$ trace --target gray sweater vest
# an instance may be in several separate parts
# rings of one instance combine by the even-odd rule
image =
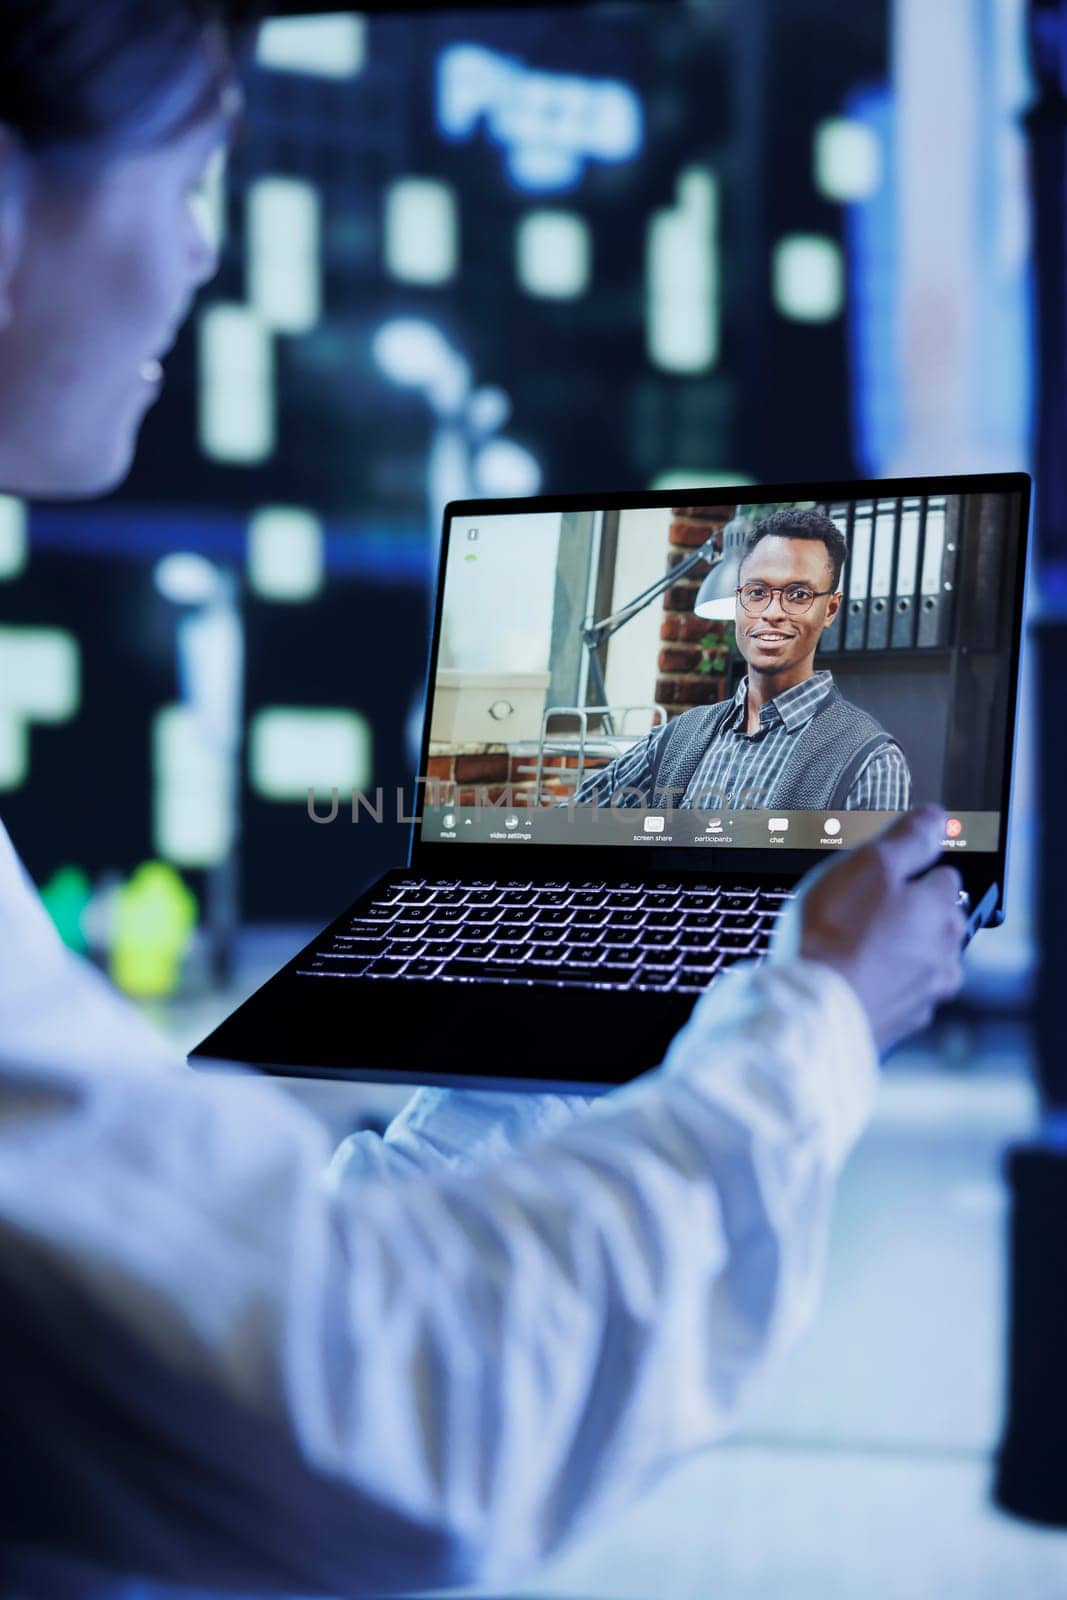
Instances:
[[[767,809],[840,811],[862,765],[880,747],[897,744],[873,717],[844,698],[834,685],[820,708],[795,737],[794,745],[765,805]],[[730,700],[683,714],[668,725],[658,743],[653,766],[651,790],[653,809],[668,809],[679,805],[705,754],[730,714],[734,702]]]

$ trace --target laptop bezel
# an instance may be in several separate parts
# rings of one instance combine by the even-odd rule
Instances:
[[[418,773],[428,774],[432,700],[442,624],[449,544],[453,520],[496,515],[709,506],[814,500],[818,502],[872,498],[900,498],[938,494],[1013,494],[1021,497],[1018,559],[1013,592],[1010,661],[1014,693],[1009,695],[997,850],[945,856],[960,872],[973,901],[986,894],[991,882],[1000,886],[993,921],[1002,920],[1008,824],[1015,758],[1024,595],[1028,560],[1031,477],[1024,471],[762,484],[699,486],[667,490],[460,500],[445,506],[435,585],[433,624],[425,674],[424,715]],[[743,849],[733,846],[633,847],[590,844],[559,846],[535,844],[517,851],[498,845],[422,839],[420,835],[426,800],[426,784],[416,785],[408,859],[409,869],[434,877],[564,880],[594,876],[605,881],[728,877],[753,883],[794,882],[829,857],[823,850]]]

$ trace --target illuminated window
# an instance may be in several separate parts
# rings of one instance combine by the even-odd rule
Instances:
[[[845,203],[862,201],[871,198],[878,190],[882,177],[881,145],[872,129],[856,119],[842,117],[827,119],[816,127],[814,139],[814,173],[816,189],[829,199]]]
[[[715,365],[719,352],[718,185],[712,173],[691,168],[678,180],[678,206],[655,213],[650,223],[647,253],[647,339],[650,358],[660,369],[679,374],[703,373]]]
[[[401,281],[421,285],[433,285],[447,282],[455,276],[458,262],[458,227],[455,191],[451,185],[436,180],[406,177],[394,183],[386,193],[384,217],[384,250],[386,266],[392,275]]]
[[[165,598],[178,605],[203,606],[217,598],[220,592],[221,576],[219,568],[198,552],[172,551],[158,561],[154,573],[156,587]]]
[[[0,791],[17,789],[25,780],[29,770],[28,729],[26,723],[22,717],[0,705]]]
[[[252,786],[267,799],[287,801],[306,801],[309,790],[328,798],[332,788],[349,795],[352,789],[366,788],[370,780],[372,738],[370,724],[360,714],[336,709],[309,709],[294,707],[275,707],[262,710],[252,720],[250,728],[250,770]]]
[[[153,830],[154,847],[158,854],[175,864],[191,868],[211,866],[225,859],[232,845],[235,802],[232,790],[232,769],[227,750],[206,737],[202,719],[184,705],[170,705],[159,711],[154,719],[152,738],[154,779]]]
[[[253,591],[268,599],[283,601],[305,601],[319,591],[323,583],[324,553],[323,531],[320,521],[309,511],[294,507],[270,507],[259,511],[252,519],[249,530],[248,562],[249,580]]]
[[[312,185],[296,179],[270,177],[250,186],[248,201],[248,299],[267,327],[288,334],[303,334],[315,326],[321,315],[321,264],[320,259],[321,207],[318,193]]]
[[[0,789],[14,789],[26,780],[29,768],[28,723],[35,721],[53,724],[71,719],[80,705],[80,656],[77,639],[62,630],[27,627],[0,627]]]
[[[780,240],[775,248],[773,259],[773,295],[776,306],[783,316],[795,321],[818,322],[830,320],[839,314],[844,303],[843,272],[840,249],[833,240],[822,236],[797,234]]]
[[[469,395],[471,376],[469,363],[452,347],[434,324],[417,318],[399,317],[386,322],[377,330],[372,342],[372,351],[375,362],[390,381],[399,385],[424,390],[436,412],[454,414],[456,409]]]
[[[258,36],[257,59],[260,64],[271,69],[338,79],[357,75],[364,67],[366,50],[366,24],[362,17],[319,15],[303,18],[269,20],[261,29]]]
[[[14,712],[26,719],[52,723],[67,720],[77,711],[80,699],[80,659],[77,641],[71,634],[55,629],[24,627],[0,627],[0,709]]]
[[[17,578],[25,568],[27,561],[27,513],[25,505],[21,500],[6,496],[0,496],[0,580]]]
[[[710,471],[677,469],[659,473],[648,486],[653,490],[661,490],[690,489],[698,487],[714,487],[738,485],[749,485],[755,483],[755,479],[741,472],[724,472],[720,470]]]
[[[572,213],[559,210],[537,210],[529,213],[519,224],[516,237],[518,278],[521,286],[531,295],[551,299],[570,299],[584,294],[589,286],[591,271],[590,231],[584,219]]]
[[[274,450],[276,437],[274,359],[271,335],[255,313],[239,305],[218,305],[206,310],[200,322],[200,440],[206,455],[230,463],[256,463],[269,457]]]
[[[486,497],[521,497],[537,494],[542,485],[543,476],[540,464],[528,449],[514,441],[506,439],[489,440],[476,454],[473,465],[477,493]]]

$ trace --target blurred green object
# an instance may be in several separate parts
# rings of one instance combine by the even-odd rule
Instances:
[[[92,897],[92,887],[88,875],[79,866],[67,865],[57,869],[40,891],[42,899],[65,944],[82,955],[87,951],[88,943],[82,924],[82,916]]]
[[[722,674],[726,671],[730,656],[736,647],[734,623],[714,623],[698,642],[705,653],[697,669],[704,674]]]
[[[178,989],[183,961],[197,924],[199,904],[177,871],[167,863],[152,861],[141,864],[115,895],[114,934],[110,957],[110,973],[115,983],[128,995],[140,999],[169,997]]]

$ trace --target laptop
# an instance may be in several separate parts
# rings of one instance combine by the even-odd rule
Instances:
[[[190,1053],[194,1067],[239,1063],[281,1076],[598,1092],[656,1067],[697,1001],[737,961],[762,959],[806,872],[878,834],[902,808],[937,800],[950,811],[941,855],[961,872],[969,935],[1002,922],[1030,488],[1024,473],[463,501],[446,507],[408,863],[382,875]],[[376,796],[310,789],[309,814],[337,828],[339,871],[352,807],[374,808]]]

